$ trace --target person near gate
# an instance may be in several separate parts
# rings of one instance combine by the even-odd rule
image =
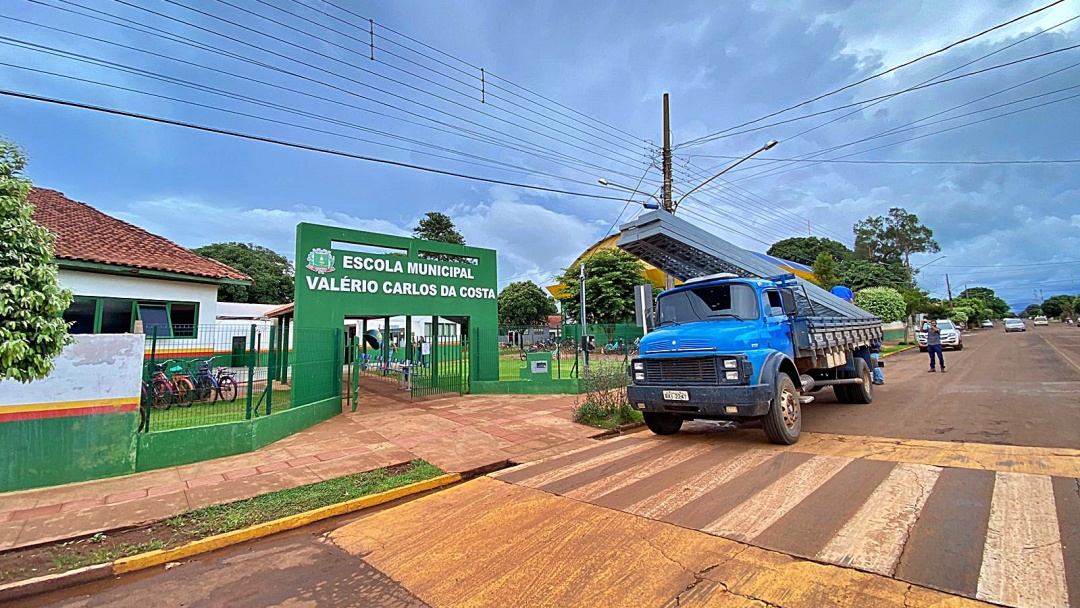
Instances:
[[[878,385],[883,385],[884,383],[883,371],[879,363],[881,348],[881,342],[876,341],[870,345],[870,349],[872,364],[872,368],[873,384]]]
[[[926,332],[927,348],[930,366],[928,372],[932,373],[936,372],[935,365],[935,354],[943,373],[946,372],[946,366],[944,361],[941,340],[941,332],[937,325],[936,320],[931,320],[927,322],[925,320],[922,329]]]

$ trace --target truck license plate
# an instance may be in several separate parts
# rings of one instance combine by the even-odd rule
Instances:
[[[689,401],[689,396],[687,391],[670,391],[666,390],[662,392],[662,395],[665,400],[678,401]]]

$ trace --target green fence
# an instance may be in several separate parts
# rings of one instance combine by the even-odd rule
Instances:
[[[140,431],[146,433],[248,420],[340,395],[340,332],[333,330],[305,330],[282,340],[275,324],[197,326],[182,339],[158,336],[155,328],[149,328],[146,342]],[[302,379],[298,384],[291,381],[298,377]],[[290,349],[290,340],[296,349]]]
[[[376,349],[371,342],[355,335],[346,338],[346,365],[349,370],[348,402],[354,405],[359,391],[359,378],[363,376],[380,379],[393,384],[411,397],[419,397],[445,393],[466,394],[469,390],[469,337],[465,335],[415,336],[406,331],[394,342],[382,341]]]

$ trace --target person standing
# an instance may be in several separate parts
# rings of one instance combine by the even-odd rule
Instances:
[[[883,385],[884,381],[883,372],[879,363],[881,348],[881,342],[875,341],[870,347],[871,358],[872,362],[872,370],[873,384],[878,385]]]
[[[937,362],[940,362],[941,371],[946,373],[946,366],[943,357],[943,352],[941,342],[941,332],[937,325],[936,320],[932,320],[923,324],[923,329],[927,335],[927,351],[929,355],[930,364],[929,373],[936,372],[935,365],[935,353],[937,357]]]

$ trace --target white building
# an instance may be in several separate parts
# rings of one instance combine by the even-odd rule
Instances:
[[[221,284],[251,284],[250,277],[220,262],[200,256],[164,238],[105,214],[83,203],[72,200],[53,190],[34,188],[28,198],[35,208],[33,219],[56,234],[55,255],[61,285],[74,293],[74,302],[64,314],[65,320],[73,323],[69,331],[73,334],[137,333],[139,328],[149,336],[154,331],[170,350],[182,350],[195,344],[201,327],[214,326],[217,316],[217,291]],[[197,230],[197,218],[193,218],[192,230]]]

